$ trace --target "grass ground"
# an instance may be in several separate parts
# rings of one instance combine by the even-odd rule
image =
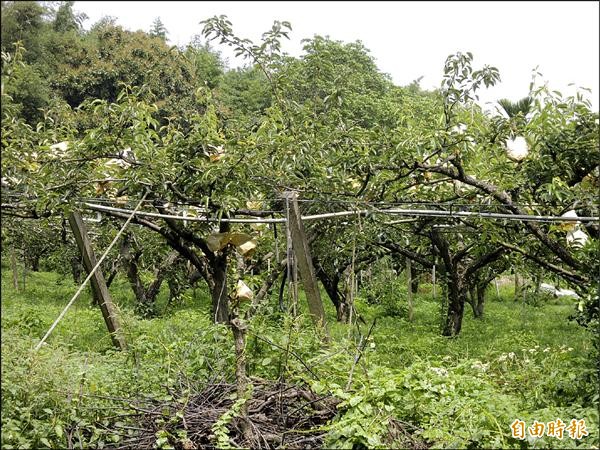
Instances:
[[[326,307],[333,343],[325,349],[307,321],[300,325],[268,306],[251,325],[247,349],[250,375],[268,378],[284,377],[308,383],[317,391],[332,392],[343,400],[338,418],[331,424],[328,444],[333,447],[411,445],[406,439],[390,437],[390,423],[410,424],[420,440],[438,447],[598,447],[597,378],[594,368],[592,341],[594,337],[568,318],[574,307],[573,299],[550,299],[538,307],[514,301],[509,288],[503,289],[499,298],[492,292],[488,297],[484,318],[476,320],[467,309],[461,335],[453,340],[439,336],[440,304],[431,297],[430,286],[425,285],[415,299],[415,320],[384,315],[385,308],[357,299],[357,309],[368,325],[360,325],[364,334],[374,318],[378,322],[359,362],[355,367],[357,333],[334,321],[334,310],[327,302]],[[226,327],[212,325],[208,318],[209,298],[202,289],[187,292],[182,301],[154,319],[138,319],[131,310],[132,298],[127,283],[118,279],[111,291],[120,313],[129,347],[127,352],[113,352],[99,309],[91,305],[90,291],[85,291],[38,353],[31,352],[77,288],[70,280],[51,273],[30,273],[23,291],[12,290],[10,270],[2,270],[2,448],[64,447],[68,437],[86,448],[106,446],[119,437],[110,431],[111,410],[126,411],[109,398],[133,398],[145,395],[168,397],[167,387],[177,385],[183,375],[190,380],[203,381],[218,374],[232,377],[234,365],[232,338]],[[589,435],[581,440],[527,437],[523,442],[510,437],[510,424],[517,418],[527,422],[585,419]],[[280,349],[290,346],[295,356]],[[165,303],[166,293],[159,300]]]

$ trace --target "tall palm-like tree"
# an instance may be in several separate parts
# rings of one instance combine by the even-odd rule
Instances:
[[[515,102],[513,102],[505,98],[498,100],[498,103],[502,108],[508,117],[512,119],[516,117],[521,113],[524,118],[530,111],[534,100],[531,97],[527,96]]]
[[[528,156],[529,147],[525,137],[518,135],[520,130],[527,124],[527,120],[526,116],[530,112],[533,101],[532,97],[527,96],[515,102],[505,99],[499,99],[498,103],[509,119],[509,125],[512,132],[506,142],[507,151],[507,155],[512,161],[519,162]]]

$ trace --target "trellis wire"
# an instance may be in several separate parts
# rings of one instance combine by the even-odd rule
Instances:
[[[457,202],[458,201],[446,202],[424,201],[367,201],[356,198],[352,200],[334,198],[330,196],[325,197],[300,198],[296,201],[304,203],[322,203],[359,204],[365,206],[374,206],[376,205],[380,207],[402,205],[427,205],[431,206],[471,208],[494,207],[505,207],[501,204],[485,203]],[[73,199],[80,202],[85,202],[122,204],[123,200],[100,197],[77,197]],[[199,207],[205,203],[201,201],[195,201],[190,199],[189,201],[169,201],[170,204],[181,206],[190,206]],[[542,207],[546,205],[540,203],[520,202],[514,202],[511,206],[522,207]],[[22,193],[14,192],[7,192],[4,188],[2,191],[3,197],[27,197],[31,200],[36,200]],[[257,201],[281,201],[282,197],[263,197],[255,199]],[[557,204],[553,205],[558,208],[565,208],[574,206],[572,201],[568,203]],[[577,203],[578,208],[584,207],[597,208],[596,204],[581,204]],[[135,204],[140,200],[130,197],[124,201]],[[146,198],[145,203],[151,203],[156,200]],[[275,213],[283,213],[283,211],[268,211]]]
[[[422,205],[452,207],[467,207],[471,208],[492,207],[504,207],[500,204],[486,203],[459,202],[457,201],[448,202],[424,201],[368,201],[357,198],[353,200],[339,199],[328,197],[314,197],[312,198],[297,198],[298,203],[328,203],[359,204],[365,206],[373,206],[377,205],[381,207],[403,205]],[[83,202],[89,201],[97,203],[122,203],[122,200],[113,199],[104,197],[99,198],[89,197],[79,197],[75,200]],[[178,201],[169,201],[170,204],[181,206],[198,206],[204,204],[204,202],[191,200],[187,201],[176,200]],[[544,207],[545,205],[540,203],[518,202],[514,202],[511,206],[524,207]],[[281,201],[283,197],[262,197],[254,199],[257,201]],[[564,208],[573,206],[573,202],[557,204],[553,206]],[[588,207],[593,208],[598,205],[592,204],[578,204],[577,207]],[[139,199],[129,198],[128,201],[135,203]],[[151,203],[156,200],[148,199],[145,203]],[[19,196],[19,194],[8,194],[8,196],[12,195]],[[282,213],[284,211],[268,211]]]
[[[359,215],[384,214],[406,216],[458,218],[477,218],[542,222],[600,222],[600,217],[579,217],[545,216],[521,214],[491,213],[486,212],[452,211],[421,209],[401,209],[366,209],[350,211],[343,211],[302,216],[302,220],[312,220]],[[258,218],[254,219],[234,218],[186,217],[178,215],[136,211],[134,215],[151,217],[203,222],[256,223],[285,223],[288,218]],[[111,212],[132,213],[129,209],[111,207],[84,202],[84,206],[91,210]]]

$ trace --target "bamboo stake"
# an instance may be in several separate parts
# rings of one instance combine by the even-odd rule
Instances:
[[[406,258],[407,285],[408,301],[408,320],[412,322],[414,313],[413,310],[413,305],[412,282],[412,269],[411,262],[410,258]],[[406,243],[408,247],[408,240],[407,238]]]
[[[16,251],[13,245],[11,252],[11,265],[12,271],[13,287],[16,292],[18,292],[19,288],[18,283],[18,271],[17,266]]]
[[[433,294],[433,298],[435,301],[436,297],[436,272],[437,258],[434,259],[434,264],[432,270],[432,278]]]
[[[412,282],[412,271],[411,262],[410,258],[406,258],[407,283],[408,291],[408,320],[413,321],[413,303]]]
[[[80,286],[76,293],[74,295],[51,326],[42,339],[35,347],[33,351],[38,351],[66,313],[68,310],[79,296],[87,284],[106,257],[112,248],[118,240],[141,206],[147,195],[146,193],[132,212],[105,252]]]

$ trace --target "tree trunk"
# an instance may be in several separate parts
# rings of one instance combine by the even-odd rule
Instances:
[[[464,307],[466,299],[466,292],[464,284],[463,276],[455,270],[447,271],[448,309],[445,323],[443,331],[444,336],[456,337],[461,332],[462,322],[464,311]]]
[[[81,280],[82,266],[80,262],[80,258],[76,256],[73,256],[70,260],[72,277],[75,284],[80,284]]]
[[[487,287],[487,284],[483,285],[479,285],[477,288],[477,299],[475,315],[476,318],[482,318],[484,313],[485,292]]]
[[[40,256],[36,255],[31,257],[31,270],[34,272],[39,272],[40,268]]]
[[[431,231],[430,238],[437,248],[442,258],[446,281],[448,297],[448,308],[446,318],[441,335],[455,337],[460,333],[464,311],[464,307],[467,295],[466,292],[465,273],[459,269],[458,264],[451,253],[448,241],[444,238],[436,231]]]
[[[179,283],[175,280],[171,278],[170,277],[167,281],[169,291],[169,295],[168,299],[167,306],[171,306],[174,301],[178,298],[181,292],[181,287]]]
[[[179,257],[179,253],[176,251],[171,251],[167,256],[163,262],[155,269],[154,274],[154,279],[151,284],[147,287],[146,292],[146,300],[153,304],[155,301],[160,291],[161,286],[170,270],[171,270],[176,263]]]
[[[109,289],[111,285],[115,278],[118,273],[121,262],[122,253],[119,257],[112,259],[110,269],[106,275],[105,273],[106,284]],[[122,243],[121,246],[123,245]]]
[[[541,269],[538,268],[535,272],[533,280],[534,286],[534,295],[536,296],[538,295],[540,290],[542,277],[542,273]]]
[[[522,290],[523,288],[522,283],[522,279],[519,274],[515,272],[514,277],[514,301],[518,301]]]
[[[420,282],[420,271],[415,268],[415,267],[416,266],[411,264],[411,285],[410,283],[411,290],[413,294],[417,294]]]
[[[130,244],[125,238],[121,250],[127,269],[127,276],[137,301],[137,310],[143,316],[147,317],[152,316],[155,312],[155,302],[167,273],[179,257],[179,253],[175,251],[171,252],[166,258],[164,262],[154,271],[154,280],[146,287],[140,277],[138,265],[142,252],[138,251],[133,255],[130,249]]]
[[[132,255],[129,253],[125,258],[125,263],[127,267],[126,274],[136,299],[136,309],[138,313],[145,317],[152,316],[152,305],[146,294],[146,290],[139,276],[138,265],[138,261],[141,254],[139,253]]]
[[[349,317],[349,308],[344,294],[339,289],[340,274],[336,273],[330,276],[326,272],[319,264],[316,271],[316,277],[320,280],[335,308],[338,322],[347,322]]]
[[[109,289],[111,285],[115,278],[118,273],[118,269],[117,268],[113,268],[106,278],[106,284]]]
[[[237,275],[238,279],[242,279],[246,271],[246,263],[243,256],[240,254],[236,252],[235,255],[237,266]]]
[[[229,323],[231,327],[234,339],[234,345],[236,357],[236,388],[237,398],[240,399],[247,397],[249,393],[249,380],[246,373],[246,361],[245,348],[246,344],[245,333],[246,326],[237,316],[234,309],[233,318]],[[239,412],[239,416],[243,436],[247,443],[251,443],[254,441],[253,436],[252,425],[248,418],[248,399],[242,405]]]
[[[473,312],[474,317],[478,317],[477,304],[477,293],[476,295],[477,290],[475,286],[471,286],[468,290],[469,295],[467,299],[468,303],[471,305]]]
[[[341,300],[338,304],[336,308],[336,317],[338,322],[340,322],[347,323],[349,319],[349,314],[350,308],[348,304],[347,304],[345,300]]]
[[[211,264],[210,269],[212,280],[211,292],[212,304],[212,309],[213,319],[215,323],[229,323],[228,299],[227,276],[227,255],[225,251],[221,255],[216,255]]]

